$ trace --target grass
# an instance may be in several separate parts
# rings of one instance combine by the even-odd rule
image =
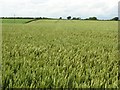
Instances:
[[[18,24],[23,24],[33,19],[2,19],[2,23],[5,24],[15,24],[13,23]]]
[[[117,22],[115,21],[90,21],[58,20],[40,20],[26,24],[21,23],[17,24],[13,24],[9,23],[5,24],[3,23],[3,30],[2,59],[2,64],[3,66],[2,71],[2,75],[3,88],[60,88],[98,88],[118,88],[118,48],[118,44],[117,39],[118,41]]]

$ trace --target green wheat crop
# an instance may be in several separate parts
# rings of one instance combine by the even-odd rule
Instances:
[[[20,23],[13,24],[9,23],[3,23],[2,28],[3,26],[2,39],[3,37],[2,50],[2,80],[3,88],[91,88],[117,88],[118,86],[118,40],[117,21],[88,21],[60,20],[40,20],[26,24]]]

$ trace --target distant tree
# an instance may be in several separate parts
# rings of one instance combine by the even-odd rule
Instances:
[[[82,18],[78,17],[75,19],[79,20]]]
[[[47,17],[43,17],[43,19],[49,19]]]
[[[38,20],[43,18],[42,17],[37,17],[34,19]]]
[[[68,16],[67,19],[70,20],[71,18],[71,16]]]
[[[72,20],[76,20],[76,17],[73,17]]]
[[[42,19],[42,17],[39,17],[39,19]]]
[[[89,20],[89,18],[85,18],[87,19],[83,19],[85,20]]]
[[[72,20],[80,20],[82,18],[79,17],[75,18],[77,17],[73,17]]]
[[[89,20],[98,20],[97,17],[89,17]]]
[[[62,19],[62,17],[58,18],[61,19]]]
[[[117,17],[115,17],[110,20],[113,20],[118,21],[120,19]]]

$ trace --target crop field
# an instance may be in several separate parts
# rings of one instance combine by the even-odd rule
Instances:
[[[23,24],[33,19],[2,19],[2,23],[5,24],[15,24],[13,23],[18,24]]]
[[[5,20],[2,26],[2,84],[4,89],[7,88],[91,88],[118,88],[118,25],[118,21],[104,21],[70,20],[39,20],[25,24],[20,22],[18,24],[16,19],[16,23],[5,23]],[[10,22],[9,20],[6,22]]]

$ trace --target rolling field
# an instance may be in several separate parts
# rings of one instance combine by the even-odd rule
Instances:
[[[15,24],[13,23],[20,24],[24,24],[29,21],[33,19],[2,19],[2,23],[5,24]]]
[[[119,22],[113,21],[84,21],[64,20],[40,20],[26,24],[22,23],[3,23],[2,28],[2,55],[2,80],[3,88],[91,88],[118,88],[118,30],[117,23]]]

